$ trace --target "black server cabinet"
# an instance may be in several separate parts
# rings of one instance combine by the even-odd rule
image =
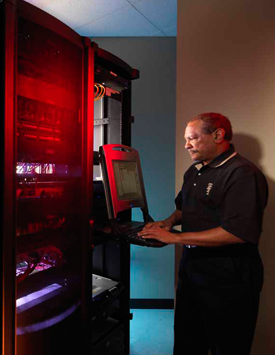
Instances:
[[[2,90],[1,100],[2,124],[2,166],[4,173],[1,185],[2,266],[2,349],[4,355],[47,354],[69,353],[79,343],[79,351],[84,354],[129,355],[129,280],[130,256],[129,245],[117,243],[102,234],[102,228],[107,222],[97,153],[99,145],[109,143],[131,144],[131,81],[139,77],[139,72],[118,58],[100,48],[88,38],[81,37],[58,20],[24,1],[8,0],[0,3],[1,14],[2,54],[1,58]],[[93,288],[92,277],[94,273],[116,281],[121,285],[120,292],[99,303],[93,302],[92,293]]]
[[[111,295],[104,309],[104,315],[98,319],[94,317],[94,328],[100,331],[93,333],[93,354],[120,355],[129,354],[129,326],[131,317],[130,310],[130,244],[113,240],[110,231],[101,173],[98,163],[98,149],[100,145],[116,143],[131,145],[131,125],[133,121],[131,114],[131,90],[132,80],[139,78],[139,70],[132,69],[129,65],[113,55],[95,46],[95,86],[104,86],[104,94],[99,92],[95,99],[94,114],[94,189],[92,216],[94,223],[93,252],[93,273],[120,282],[120,289],[117,295]],[[126,214],[124,218],[130,218]]]
[[[89,325],[87,316],[89,312],[88,291],[91,285],[86,266],[90,254],[89,229],[89,207],[86,196],[91,194],[92,184],[89,184],[89,175],[92,169],[89,151],[92,146],[92,135],[87,135],[92,127],[92,115],[88,115],[93,92],[89,92],[91,84],[87,79],[91,64],[88,60],[91,56],[87,47],[88,41],[83,39],[57,20],[49,20],[49,16],[26,3],[18,1],[16,15],[16,89],[15,105],[16,109],[14,130],[15,138],[15,170],[16,175],[15,188],[16,192],[15,219],[16,249],[16,314],[17,354],[35,354],[40,347],[43,353],[57,354],[63,351],[69,351],[75,343],[80,345],[86,341],[85,332]]]

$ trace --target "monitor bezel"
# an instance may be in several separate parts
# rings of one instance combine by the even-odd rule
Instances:
[[[148,210],[141,165],[138,151],[133,148],[124,145],[112,144],[107,144],[100,147],[99,152],[99,158],[102,171],[103,181],[106,197],[109,219],[116,219],[119,213],[137,207]],[[140,184],[142,198],[138,199],[132,199],[122,200],[118,199],[114,170],[113,161],[126,161],[135,162],[137,167],[137,171],[140,179]]]

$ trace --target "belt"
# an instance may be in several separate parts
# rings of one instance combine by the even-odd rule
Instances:
[[[193,256],[200,257],[226,257],[230,256],[230,257],[234,256],[239,257],[247,256],[252,257],[258,257],[259,253],[258,247],[257,246],[250,243],[245,243],[241,244],[234,244],[226,246],[216,247],[203,247],[199,246],[185,245],[186,250],[190,250],[190,252]],[[192,249],[195,252],[191,252]]]

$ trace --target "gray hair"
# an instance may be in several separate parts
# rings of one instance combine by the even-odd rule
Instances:
[[[229,119],[221,114],[217,113],[210,112],[208,113],[203,113],[198,115],[191,119],[188,123],[193,122],[198,120],[203,122],[202,131],[206,134],[210,134],[212,133],[219,128],[222,128],[225,132],[225,134],[224,139],[230,141],[231,141],[233,137],[233,133],[231,123]]]

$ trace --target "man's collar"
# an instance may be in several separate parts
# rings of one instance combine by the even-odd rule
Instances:
[[[224,152],[211,161],[210,163],[205,166],[208,166],[214,168],[216,168],[222,165],[232,158],[238,153],[236,152],[233,144],[230,144],[229,149]],[[195,163],[195,167],[199,170],[205,165],[202,161]]]

